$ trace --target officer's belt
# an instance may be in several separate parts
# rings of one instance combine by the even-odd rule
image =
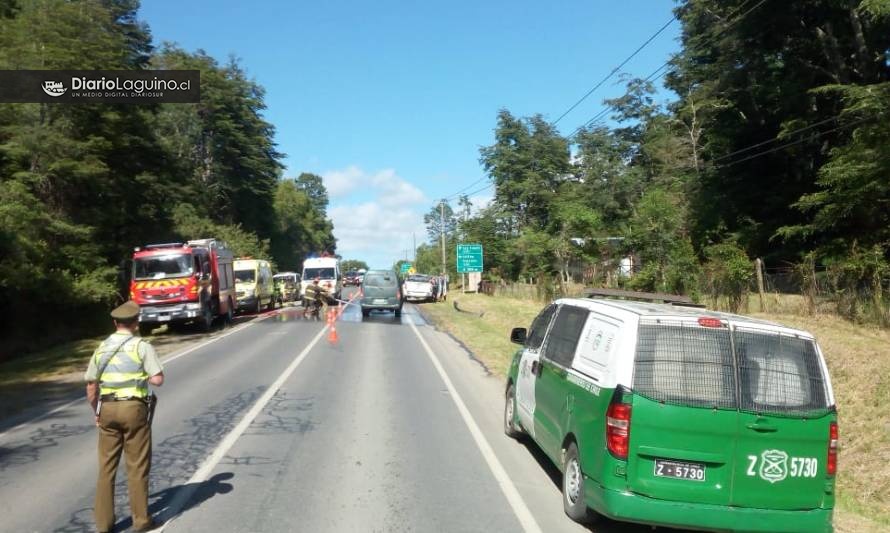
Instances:
[[[119,397],[113,394],[107,394],[100,397],[102,402],[108,402],[131,401],[136,401],[147,402],[147,398],[140,397],[136,396]]]

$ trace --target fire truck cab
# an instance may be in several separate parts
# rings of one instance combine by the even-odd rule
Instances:
[[[154,244],[136,248],[134,252],[130,296],[140,307],[140,331],[144,336],[163,324],[175,324],[196,323],[206,332],[217,317],[224,317],[226,321],[231,321],[235,307],[235,288],[232,252],[222,242],[215,239],[202,239],[179,243]]]

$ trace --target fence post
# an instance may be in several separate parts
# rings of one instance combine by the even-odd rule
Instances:
[[[760,258],[756,258],[755,263],[757,283],[760,307],[760,312],[766,312],[764,304],[764,293],[763,270],[763,263]]]

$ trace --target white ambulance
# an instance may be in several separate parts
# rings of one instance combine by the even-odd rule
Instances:
[[[339,260],[334,257],[318,257],[314,258],[309,258],[304,261],[301,283],[300,294],[301,298],[305,297],[305,288],[312,283],[315,278],[319,278],[319,283],[329,294],[338,299],[341,297],[342,281],[342,276],[340,271]]]

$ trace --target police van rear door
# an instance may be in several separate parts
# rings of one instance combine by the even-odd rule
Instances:
[[[824,365],[816,344],[812,338],[761,328],[740,325],[734,328],[733,339],[739,367],[740,410],[737,451],[737,463],[732,499],[733,506],[779,509],[813,509],[825,506],[833,490],[833,473],[828,472],[828,447],[836,417]]]
[[[737,407],[731,335],[727,322],[715,318],[667,317],[640,319],[634,368],[632,406],[630,415],[627,484],[631,491],[656,499],[717,505],[730,505],[739,412]]]

